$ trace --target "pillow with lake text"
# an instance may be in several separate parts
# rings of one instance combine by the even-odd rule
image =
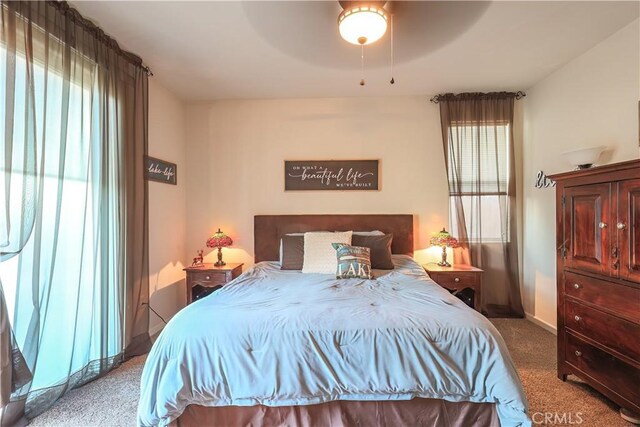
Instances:
[[[341,279],[353,278],[366,279],[371,279],[372,277],[371,271],[370,248],[347,245],[345,244],[335,243],[331,246],[335,247],[337,261],[336,278]]]

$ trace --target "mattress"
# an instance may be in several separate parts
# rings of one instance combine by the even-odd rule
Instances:
[[[408,400],[415,398],[440,399],[450,402],[495,403],[501,426],[530,426],[525,395],[503,339],[490,322],[433,282],[411,257],[394,255],[395,270],[374,272],[375,280],[335,279],[332,275],[304,274],[298,271],[280,271],[277,263],[267,262],[259,263],[220,290],[180,311],[166,326],[151,350],[143,371],[137,421],[141,426],[167,425],[180,416],[188,405],[211,406],[286,406],[309,405],[335,401],[375,401]]]

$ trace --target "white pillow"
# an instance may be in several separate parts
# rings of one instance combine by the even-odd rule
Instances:
[[[307,232],[304,236],[304,253],[302,273],[336,274],[337,266],[337,259],[336,250],[333,248],[332,243],[342,243],[351,245],[352,231],[346,232]]]

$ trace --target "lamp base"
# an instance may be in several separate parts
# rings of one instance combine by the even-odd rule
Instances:
[[[451,267],[451,265],[447,260],[447,255],[446,251],[447,247],[446,246],[442,246],[442,257],[440,262],[436,264],[439,266],[446,267]]]
[[[220,267],[226,265],[226,264],[222,259],[222,254],[221,247],[219,247],[218,250],[217,257],[217,261],[214,265],[217,267]]]

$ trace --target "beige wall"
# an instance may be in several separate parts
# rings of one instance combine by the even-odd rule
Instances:
[[[438,108],[425,97],[400,97],[219,101],[184,106],[152,79],[150,115],[150,154],[178,163],[178,187],[150,183],[151,233],[152,307],[169,318],[184,305],[182,267],[203,246],[207,236],[219,227],[234,238],[234,247],[224,250],[226,261],[253,264],[253,216],[257,214],[314,213],[411,213],[416,215],[416,259],[421,262],[437,259],[438,253],[427,249],[430,234],[448,223],[447,188],[441,141]],[[613,162],[637,157],[639,80],[638,51],[638,20],[528,89],[526,99],[519,102],[516,117],[516,154],[524,159],[517,173],[522,196],[521,251],[525,312],[548,325],[555,326],[555,231],[553,190],[539,190],[532,187],[537,170],[553,173],[570,169],[558,154],[572,148],[603,144],[611,147],[601,162]],[[283,167],[284,159],[381,159],[381,190],[377,192],[284,192]],[[215,253],[207,249],[207,261],[214,261]],[[160,325],[152,314],[152,328]]]
[[[637,158],[639,154],[638,143],[638,108],[640,72],[639,61],[639,24],[637,20],[624,28],[527,90],[524,107],[524,153],[523,173],[524,217],[523,268],[525,312],[537,319],[555,328],[556,322],[555,239],[555,202],[553,189],[537,189],[533,187],[537,171],[541,170],[548,174],[571,170],[560,153],[576,148],[603,145],[610,148],[599,163],[610,163]]]
[[[177,164],[177,186],[153,182],[149,182],[149,210],[150,306],[167,320],[185,305],[184,276],[183,270],[186,259],[185,239],[187,218],[186,209],[186,161],[184,104],[161,85],[156,78],[151,78],[149,92],[149,155]],[[150,330],[152,334],[160,330],[163,324],[155,314],[150,313]]]
[[[208,234],[220,227],[234,239],[234,248],[223,250],[226,261],[244,262],[246,267],[253,263],[253,216],[257,214],[350,213],[408,213],[417,215],[416,228],[416,249],[427,247],[430,234],[448,223],[447,187],[441,140],[438,108],[425,97],[387,97],[381,98],[308,99],[221,101],[187,106],[187,210],[189,217],[187,228],[187,250],[190,255],[203,246]],[[284,192],[284,159],[381,159],[381,190],[376,192],[346,191]],[[429,259],[430,252],[418,251],[415,256],[421,261]],[[210,252],[208,259],[213,260],[216,253]]]

